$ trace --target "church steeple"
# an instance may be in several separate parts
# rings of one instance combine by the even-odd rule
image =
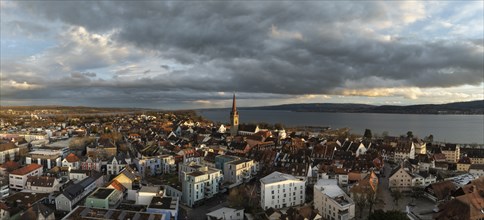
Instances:
[[[234,92],[233,96],[232,111],[233,112],[237,112],[236,107],[236,97]]]
[[[233,95],[232,111],[231,109],[230,116],[231,127],[230,130],[231,136],[236,136],[238,132],[239,120],[239,116],[236,107],[236,101],[235,92]]]

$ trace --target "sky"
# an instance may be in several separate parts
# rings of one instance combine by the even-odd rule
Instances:
[[[1,106],[24,105],[56,105],[110,107],[141,107],[161,109],[181,109],[230,107],[233,92],[236,92],[238,106],[258,106],[294,103],[360,103],[380,105],[406,105],[428,103],[443,103],[484,99],[484,1],[476,1],[281,1],[9,1],[1,0],[0,5]]]

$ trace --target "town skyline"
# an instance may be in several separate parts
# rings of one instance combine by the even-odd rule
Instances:
[[[265,2],[136,2],[59,2],[55,1],[35,2],[2,1],[0,5],[1,15],[1,106],[46,105],[108,107],[132,107],[164,109],[230,108],[233,91],[237,93],[239,106],[248,107],[300,103],[356,103],[378,105],[436,104],[484,99],[484,29],[483,6],[481,1],[411,2],[304,2],[300,4]]]

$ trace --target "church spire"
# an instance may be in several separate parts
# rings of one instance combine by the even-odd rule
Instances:
[[[236,108],[236,97],[234,92],[233,96],[232,111],[232,112],[236,112],[237,111]]]
[[[233,95],[232,111],[231,109],[230,115],[231,129],[230,128],[231,136],[235,137],[238,133],[239,119],[239,116],[236,107],[236,101],[235,92]]]

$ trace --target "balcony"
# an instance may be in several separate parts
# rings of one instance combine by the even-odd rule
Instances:
[[[343,210],[340,210],[338,213],[338,219],[341,220],[349,220],[349,210],[347,209]]]

